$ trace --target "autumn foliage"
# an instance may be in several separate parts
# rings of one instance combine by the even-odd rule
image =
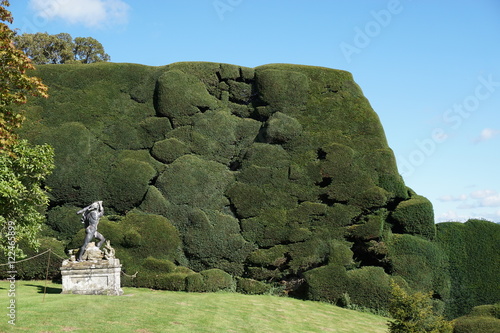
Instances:
[[[0,1],[0,107],[0,151],[11,151],[10,148],[15,141],[16,137],[13,130],[22,124],[24,117],[20,111],[13,112],[10,106],[13,104],[25,104],[29,95],[35,96],[48,97],[47,90],[49,89],[43,84],[39,78],[29,76],[27,71],[35,69],[30,59],[20,50],[16,48],[12,41],[15,34],[6,23],[13,23],[13,18],[10,12],[6,8],[11,4],[6,0]]]

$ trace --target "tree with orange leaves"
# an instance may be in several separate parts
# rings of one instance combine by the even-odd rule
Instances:
[[[9,23],[13,23],[13,18],[10,12],[6,9],[10,4],[8,0],[1,0],[0,3],[0,153],[11,152],[11,146],[16,142],[16,135],[12,132],[22,124],[24,117],[20,111],[15,112],[9,107],[14,104],[25,104],[29,95],[43,97],[48,97],[47,91],[49,89],[43,84],[39,78],[29,76],[27,72],[35,68],[24,52],[16,48],[13,42],[14,33],[5,22]]]
[[[15,47],[12,41],[14,33],[4,22],[12,23],[13,19],[11,13],[5,8],[11,4],[6,0],[0,0],[0,251],[8,255],[9,261],[13,261],[24,253],[19,246],[21,240],[33,247],[38,247],[37,236],[45,220],[44,213],[49,201],[43,185],[46,176],[50,174],[54,166],[53,161],[53,150],[49,145],[35,146],[29,145],[27,141],[18,138],[14,131],[22,124],[24,117],[21,111],[14,111],[13,105],[26,103],[28,95],[43,97],[47,97],[47,87],[37,78],[28,76],[28,71],[35,69],[29,58],[20,50]],[[13,265],[9,263],[11,271]]]

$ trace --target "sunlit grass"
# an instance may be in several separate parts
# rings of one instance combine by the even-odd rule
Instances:
[[[124,296],[102,296],[66,295],[60,294],[62,285],[49,283],[44,299],[44,281],[18,281],[16,288],[16,326],[9,325],[7,314],[9,301],[8,292],[8,282],[0,281],[0,303],[4,313],[1,317],[0,332],[138,332],[142,333],[153,332],[351,332],[387,332],[386,318],[370,314],[340,308],[329,304],[274,296],[253,296],[234,293],[193,293],[158,291],[146,289],[124,288]]]

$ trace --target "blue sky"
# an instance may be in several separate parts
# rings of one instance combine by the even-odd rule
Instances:
[[[159,66],[181,61],[207,61],[228,63],[251,67],[272,63],[288,63],[320,66],[350,71],[381,119],[390,147],[394,150],[400,171],[407,185],[433,202],[437,221],[464,221],[471,217],[500,222],[500,153],[500,2],[496,0],[420,0],[361,0],[357,1],[249,0],[12,0],[10,8],[15,18],[14,26],[22,33],[47,32],[51,34],[66,32],[75,37],[94,37],[103,44],[112,61]]]

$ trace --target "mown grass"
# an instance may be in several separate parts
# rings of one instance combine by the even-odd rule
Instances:
[[[158,332],[351,332],[387,332],[386,318],[370,314],[344,309],[325,303],[306,301],[274,296],[255,296],[232,293],[192,293],[159,291],[146,289],[124,288],[124,296],[104,296],[66,295],[60,294],[62,286],[58,284],[47,283],[47,292],[44,297],[44,281],[16,281],[16,326],[8,325],[9,285],[8,281],[0,281],[0,307],[2,311],[0,326],[0,332],[137,332],[141,333]]]

